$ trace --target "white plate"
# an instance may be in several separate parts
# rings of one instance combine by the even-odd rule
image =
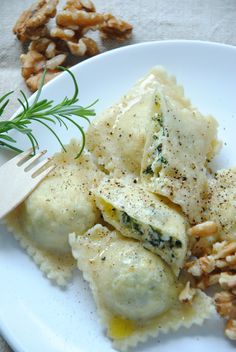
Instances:
[[[235,164],[235,156],[236,140],[235,136],[236,100],[235,96],[236,86],[236,48],[229,46],[211,43],[187,41],[166,41],[146,43],[125,47],[100,55],[75,66],[73,71],[79,81],[81,103],[86,104],[98,98],[97,113],[114,102],[154,65],[162,65],[171,73],[177,76],[178,81],[184,85],[187,94],[195,105],[204,113],[211,113],[216,116],[220,124],[219,132],[222,139],[227,143],[217,159],[216,164],[221,167],[227,167]],[[77,272],[72,282],[67,289],[63,290],[52,284],[46,279],[31,260],[7,232],[4,227],[0,227],[0,326],[1,332],[15,351],[22,352],[105,352],[112,351],[111,342],[106,338],[97,316],[94,303],[87,285],[81,278],[81,275]],[[216,319],[205,323],[203,327],[194,327],[189,330],[182,329],[176,333],[171,333],[166,336],[162,335],[137,348],[136,351],[160,352],[176,350],[204,352],[214,348],[218,352],[235,351],[234,345],[223,337],[223,321]],[[70,95],[73,91],[71,82],[67,74],[63,74],[47,85],[43,91],[43,96],[58,101],[66,95]],[[35,130],[39,135],[39,140],[42,147],[48,148],[51,154],[58,149],[58,145],[49,134],[42,133],[40,128],[36,126]],[[65,142],[78,134],[73,128],[67,133],[59,130]],[[1,151],[2,161],[7,156]],[[23,140],[21,144],[25,147]]]

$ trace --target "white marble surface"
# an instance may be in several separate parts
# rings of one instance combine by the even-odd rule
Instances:
[[[133,24],[134,28],[132,39],[122,45],[137,43],[147,41],[171,39],[190,39],[220,42],[233,45],[236,45],[235,25],[236,11],[236,0],[230,0],[135,0],[95,0],[95,4],[97,8],[98,12],[110,12],[117,16],[122,18]],[[32,0],[0,0],[0,27],[1,31],[0,42],[0,96],[4,93],[10,90],[17,90],[22,89],[27,92],[27,89],[21,76],[20,71],[19,55],[23,50],[22,46],[13,35],[12,28],[19,14],[32,3]],[[105,51],[120,46],[120,44],[112,43],[105,43],[100,41],[99,44],[101,51]],[[12,351],[0,337],[0,352],[7,352]],[[9,116],[12,114],[17,106],[14,96],[9,108]]]

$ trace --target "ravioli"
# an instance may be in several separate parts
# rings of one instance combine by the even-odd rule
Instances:
[[[208,191],[208,183],[207,166],[209,162],[215,154],[219,145],[217,138],[217,122],[213,117],[209,116],[204,117],[195,109],[188,107],[183,107],[172,97],[164,96],[164,90],[159,86],[156,92],[155,104],[148,125],[146,142],[142,161],[141,180],[150,190],[169,198],[173,202],[181,206],[184,212],[188,217],[191,223],[201,222],[203,219],[203,213],[206,205],[205,201]]]
[[[156,82],[154,75],[150,75],[138,82],[127,94],[123,96],[119,102],[106,110],[102,115],[95,119],[88,129],[86,136],[87,149],[94,154],[101,166],[105,168],[108,172],[122,176],[126,172],[138,176],[140,172],[140,168],[146,133],[146,123],[149,117],[154,99],[154,94]]]
[[[177,86],[175,78],[169,76],[164,69],[160,67],[156,67],[149,72],[143,79],[138,81],[134,87],[125,95],[121,99],[118,103],[106,110],[102,115],[95,119],[88,129],[86,136],[86,140],[89,151],[93,153],[97,159],[99,164],[109,172],[118,177],[122,177],[126,174],[130,174],[136,177],[140,175],[141,162],[146,138],[146,127],[151,113],[152,107],[155,102],[155,91],[158,81],[167,94],[176,98],[181,106],[190,106],[189,102],[184,96],[182,87]]]
[[[206,220],[210,220],[215,222],[218,226],[219,230],[219,234],[222,240],[229,239],[236,240],[236,168],[232,168],[230,169],[224,169],[217,172],[214,177],[209,181],[210,187],[210,192],[206,212],[205,214]]]
[[[176,78],[175,77],[168,74],[166,70],[162,67],[161,66],[157,66],[155,67],[154,67],[150,70],[149,75],[153,75],[155,77],[157,84],[156,88],[160,87],[163,92],[163,94],[176,104],[176,106],[180,107],[181,108],[190,108],[192,107],[191,103],[189,99],[185,97],[184,90],[182,86],[177,84]]]
[[[97,205],[102,212],[104,219],[122,233],[122,235],[140,240],[144,247],[161,256],[172,268],[175,273],[178,274],[183,265],[186,256],[187,248],[187,237],[186,233],[187,223],[185,217],[181,214],[179,209],[168,201],[149,192],[139,185],[135,183],[129,184],[125,183],[120,180],[106,179],[93,191],[96,197],[96,201]]]
[[[67,153],[63,152],[55,155],[52,161],[57,167],[35,190],[19,207],[6,218],[8,225],[26,247],[32,249],[27,252],[32,252],[34,257],[40,252],[40,256],[51,258],[46,260],[53,262],[53,257],[62,262],[64,258],[68,257],[71,264],[71,256],[70,247],[68,243],[68,234],[73,231],[82,234],[95,224],[101,221],[101,217],[100,212],[96,206],[94,197],[90,191],[91,183],[94,186],[100,181],[103,176],[102,172],[98,170],[90,155],[85,153],[77,160],[75,157],[80,147],[77,142],[73,141],[67,148]],[[50,265],[47,263],[47,272]],[[40,260],[41,266],[44,260]]]
[[[178,296],[184,285],[177,282],[175,277],[165,262],[158,256],[143,248],[140,242],[125,238],[115,231],[111,232],[107,228],[100,225],[97,225],[83,235],[70,234],[69,241],[72,248],[72,253],[77,262],[78,267],[83,273],[84,278],[88,281],[97,305],[98,312],[110,338],[114,341],[114,347],[124,351],[141,341],[145,341],[148,336],[156,336],[160,332],[166,332],[171,328],[176,330],[181,326],[189,327],[194,323],[201,324],[213,311],[211,299],[198,290],[191,305],[180,303]]]

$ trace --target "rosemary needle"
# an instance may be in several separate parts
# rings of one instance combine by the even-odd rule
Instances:
[[[44,71],[38,92],[32,104],[30,105],[23,91],[21,91],[21,98],[17,98],[22,108],[22,112],[21,112],[11,120],[4,120],[1,118],[9,102],[9,96],[13,93],[12,91],[0,97],[0,147],[3,147],[11,149],[17,152],[23,152],[15,146],[17,141],[11,136],[8,133],[12,130],[16,130],[28,138],[32,146],[34,152],[39,146],[38,141],[34,134],[30,125],[34,121],[42,125],[52,133],[65,152],[66,150],[60,138],[54,130],[53,125],[58,124],[68,129],[68,122],[74,125],[79,131],[82,137],[82,141],[80,150],[76,156],[77,159],[83,151],[85,144],[85,134],[82,127],[80,125],[73,117],[77,117],[85,119],[88,123],[90,122],[89,118],[95,115],[94,109],[92,108],[97,101],[86,107],[78,105],[79,97],[78,99],[79,89],[75,77],[71,71],[63,67],[59,66],[62,71],[66,71],[71,77],[74,85],[74,93],[72,98],[65,97],[60,103],[54,105],[54,100],[40,99],[42,88],[45,80],[46,70]]]

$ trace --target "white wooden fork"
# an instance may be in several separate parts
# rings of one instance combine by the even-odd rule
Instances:
[[[29,158],[32,153],[32,149],[29,149],[13,158],[4,164],[0,168],[0,219],[2,218],[19,205],[35,188],[35,187],[56,167],[52,165],[47,167],[47,165],[50,160],[49,158],[45,159],[38,163],[34,165],[35,161],[39,159],[43,155],[46,153],[46,150],[40,152],[35,155],[29,159]]]

